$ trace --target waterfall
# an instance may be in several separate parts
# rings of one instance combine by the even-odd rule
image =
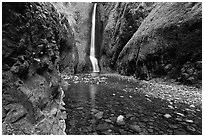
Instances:
[[[93,68],[93,72],[99,72],[98,60],[97,59],[95,56],[95,29],[96,23],[95,25],[96,15],[96,8],[97,4],[95,2],[94,5],[92,16],[92,23],[91,34],[91,38],[90,53],[90,58],[92,65]]]

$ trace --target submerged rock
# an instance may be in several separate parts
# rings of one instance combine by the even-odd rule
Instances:
[[[165,114],[164,117],[166,118],[168,118],[173,117],[169,114]]]
[[[104,124],[99,124],[96,126],[96,130],[101,131],[107,131],[109,129],[109,125],[106,123],[102,123]]]
[[[143,130],[140,128],[141,127],[135,124],[134,125],[130,125],[129,128],[134,131],[139,133]]]
[[[120,115],[117,117],[117,121],[116,121],[118,125],[125,125],[124,116]]]
[[[103,112],[99,112],[95,114],[95,116],[97,119],[101,119],[102,118],[104,113]]]

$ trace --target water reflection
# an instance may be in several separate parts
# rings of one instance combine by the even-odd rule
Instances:
[[[96,104],[95,103],[95,98],[97,91],[97,86],[96,85],[90,84],[89,87],[90,94],[91,102],[91,107],[92,109],[95,108]]]

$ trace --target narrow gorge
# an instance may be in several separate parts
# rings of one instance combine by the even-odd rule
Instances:
[[[202,2],[196,2],[74,2],[2,2],[2,135],[9,135],[202,135]]]

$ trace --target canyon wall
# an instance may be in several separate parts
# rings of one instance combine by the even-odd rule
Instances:
[[[104,39],[102,48],[101,65],[104,70],[113,70],[125,75],[132,75],[138,78],[145,79],[149,79],[153,77],[167,76],[168,78],[172,78],[178,81],[183,82],[186,84],[193,84],[201,82],[202,74],[201,64],[202,58],[202,3],[115,3],[115,5],[111,4],[107,4],[106,6],[111,9],[106,12],[110,13],[107,18],[107,22],[104,32]]]
[[[76,51],[74,33],[67,19],[62,13],[58,12],[54,6],[50,3],[3,3],[2,6],[2,124],[2,134],[64,134],[65,124],[63,120],[66,114],[62,106],[63,104],[62,98],[63,96],[63,92],[60,86],[61,82],[60,73],[73,74],[75,70],[78,59],[78,54]]]

